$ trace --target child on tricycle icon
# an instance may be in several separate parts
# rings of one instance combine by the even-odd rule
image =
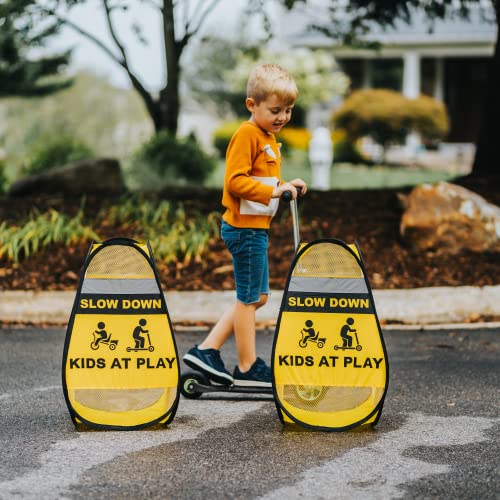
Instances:
[[[300,347],[305,348],[308,342],[315,342],[318,348],[322,348],[326,342],[326,338],[319,338],[319,330],[317,333],[313,327],[313,321],[307,320],[305,323],[305,327],[301,330],[302,339],[298,342]]]
[[[105,322],[99,322],[97,326],[98,329],[93,332],[94,339],[90,345],[92,350],[98,350],[100,344],[108,345],[110,350],[114,350],[118,344],[118,340],[111,340],[111,334],[112,333],[108,334],[105,329]]]

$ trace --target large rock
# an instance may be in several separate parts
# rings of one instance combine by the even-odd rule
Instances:
[[[432,185],[423,184],[414,188],[405,201],[406,209],[402,217],[400,228],[401,234],[404,240],[413,247],[421,249],[432,249],[439,252],[453,254],[465,249],[479,252],[484,251],[500,252],[500,208],[487,202],[484,198],[462,187],[448,183],[443,182]]]
[[[90,160],[84,160],[51,169],[45,172],[20,179],[12,184],[8,194],[12,196],[19,196],[46,193],[53,193],[73,195],[80,195],[86,193],[93,193],[114,194],[124,191],[125,187],[119,163],[116,159],[105,158]]]

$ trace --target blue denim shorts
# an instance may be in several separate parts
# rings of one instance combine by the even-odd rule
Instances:
[[[264,229],[240,228],[234,227],[222,220],[221,235],[225,244],[232,256],[236,286],[237,297],[238,301],[247,304],[259,302],[261,294],[269,294],[269,272],[267,251],[268,245],[268,231]]]

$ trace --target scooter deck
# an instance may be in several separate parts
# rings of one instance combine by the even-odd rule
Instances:
[[[213,384],[206,376],[199,372],[191,371],[182,373],[180,380],[180,390],[183,396],[189,399],[196,399],[205,393],[229,393],[252,394],[266,394],[273,395],[272,387],[238,386],[233,384],[228,386]]]

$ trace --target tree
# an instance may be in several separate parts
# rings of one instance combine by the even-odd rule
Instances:
[[[25,16],[25,2],[18,2],[8,1],[0,4],[0,97],[15,96],[32,97],[48,95],[71,85],[72,80],[57,78],[61,70],[68,64],[71,51],[66,51],[56,55],[34,58],[28,54],[31,49],[44,45],[48,38],[56,34],[59,28],[59,23],[38,24],[35,19]]]
[[[201,38],[189,48],[192,54],[189,66],[183,70],[184,80],[193,98],[206,107],[211,107],[218,116],[226,118],[229,114],[234,113],[239,116],[244,116],[247,112],[244,100],[244,87],[241,87],[240,92],[234,93],[232,82],[227,78],[227,74],[237,65],[240,52],[253,53],[259,50],[244,40],[238,40],[223,38],[216,35]]]
[[[181,58],[186,48],[199,32],[209,15],[220,2],[220,0],[125,0],[96,0],[103,8],[104,15],[112,42],[108,44],[94,35],[87,29],[69,18],[69,12],[75,7],[90,0],[48,0],[44,3],[33,0],[18,0],[14,3],[25,3],[30,10],[73,30],[93,43],[105,52],[113,61],[124,69],[133,87],[141,97],[157,132],[166,129],[175,134],[177,130],[180,106],[179,89],[181,77]],[[149,6],[157,11],[162,25],[163,43],[164,49],[157,57],[158,64],[166,69],[166,81],[164,86],[157,94],[149,91],[139,75],[134,70],[125,41],[118,33],[115,13],[129,10],[134,3]],[[271,23],[267,8],[270,3],[263,0],[246,0],[246,16],[261,15],[264,28],[268,39],[271,35]],[[138,23],[132,26],[139,43],[147,44],[147,39]],[[275,4],[282,0],[274,0]]]
[[[141,97],[157,132],[165,128],[175,135],[177,130],[180,105],[179,86],[181,71],[181,57],[186,46],[199,31],[210,12],[216,7],[220,0],[199,0],[194,8],[190,8],[189,0],[140,0],[156,10],[161,18],[164,49],[163,54],[158,55],[160,65],[166,67],[166,83],[157,95],[147,89],[145,84],[134,70],[125,42],[119,35],[116,25],[115,13],[128,10],[134,0],[100,0],[112,43],[108,44],[94,35],[83,26],[79,25],[62,12],[63,7],[68,12],[77,5],[84,3],[87,0],[54,0],[53,6],[48,2],[32,2],[32,7],[42,14],[75,31],[99,47],[116,63],[125,70],[133,87]],[[133,29],[139,42],[144,44],[148,41],[139,24],[134,24]]]
[[[417,10],[423,10],[431,22],[436,19],[443,19],[458,16],[467,19],[473,6],[479,6],[485,3],[481,0],[351,0],[347,2],[340,0],[330,0],[328,7],[330,14],[326,23],[311,25],[312,28],[351,45],[363,45],[363,36],[369,32],[373,23],[394,27],[397,18],[410,24],[413,12]],[[496,148],[498,142],[496,133],[500,112],[500,7],[500,0],[490,0],[495,15],[492,21],[496,23],[498,28],[494,56],[491,62],[489,70],[488,87],[485,91],[485,104],[482,125],[477,145],[472,174],[474,176],[499,175],[498,163],[496,159],[498,152]],[[290,9],[299,3],[307,3],[307,0],[282,0],[284,5]]]

